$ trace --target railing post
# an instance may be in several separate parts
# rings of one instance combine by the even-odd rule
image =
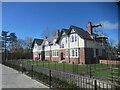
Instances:
[[[32,67],[31,72],[32,70],[31,74],[32,79],[33,77],[33,64]]]
[[[49,87],[51,90],[51,70],[49,70]]]
[[[72,73],[74,73],[74,62],[72,62]]]
[[[92,75],[91,76],[91,62],[89,66],[90,66],[90,79]]]
[[[97,90],[97,82],[98,81],[94,80],[94,90]]]
[[[63,72],[65,72],[65,63],[63,61]]]
[[[23,73],[23,63],[22,61],[21,65],[22,75]]]

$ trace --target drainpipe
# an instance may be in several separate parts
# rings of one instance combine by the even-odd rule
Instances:
[[[70,35],[68,35],[68,45],[69,57],[69,64],[70,62]]]
[[[80,53],[79,49],[80,51],[79,44],[79,36],[77,34],[78,38],[78,65],[80,62],[79,58],[80,60]]]

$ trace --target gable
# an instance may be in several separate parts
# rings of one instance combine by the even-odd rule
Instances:
[[[33,48],[35,43],[38,45],[41,45],[43,43],[43,39],[34,39],[31,47]]]
[[[73,28],[70,33],[75,33],[75,30]]]

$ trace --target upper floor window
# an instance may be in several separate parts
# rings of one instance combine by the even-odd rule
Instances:
[[[77,40],[77,34],[72,34],[70,35],[71,41],[72,42],[76,42]]]
[[[34,46],[35,49],[38,49],[38,47],[36,43]]]
[[[47,40],[45,43],[45,45],[48,45],[49,44]]]
[[[77,40],[77,34],[75,34],[75,43]]]
[[[61,41],[60,48],[64,48],[64,43],[62,42]]]
[[[67,36],[66,38],[66,44],[67,42]]]
[[[72,34],[71,39],[71,41],[74,42],[74,36]]]

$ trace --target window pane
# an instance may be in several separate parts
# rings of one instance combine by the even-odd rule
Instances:
[[[78,49],[74,49],[76,50],[76,56],[78,56]]]
[[[75,33],[75,41],[77,41],[77,35]]]
[[[74,49],[72,49],[72,56],[74,56]]]

